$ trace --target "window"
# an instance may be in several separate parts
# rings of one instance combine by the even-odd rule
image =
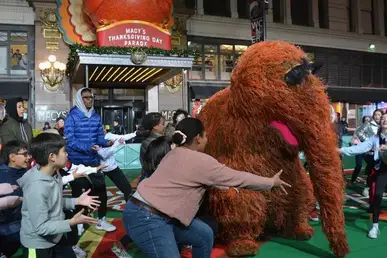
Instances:
[[[312,20],[312,1],[308,0],[291,0],[291,14],[292,22],[294,25],[307,26],[311,26],[313,25]]]
[[[221,80],[230,80],[231,74],[233,67],[233,54],[234,46],[232,45],[221,45],[220,48],[220,60],[221,76]]]
[[[188,44],[188,49],[192,50],[196,50],[201,55],[194,62],[192,68],[189,72],[189,80],[230,80],[232,70],[236,63],[239,58],[248,47],[247,45],[217,44],[202,44],[189,41]]]
[[[249,10],[249,5],[247,0],[238,0],[237,3],[238,17],[241,19],[250,19]]]
[[[18,42],[27,42],[27,33],[25,32],[11,32],[11,41]]]
[[[364,34],[375,34],[374,13],[374,7],[373,9],[374,4],[374,0],[370,0],[366,1],[360,1],[361,13],[361,24],[363,31]]]
[[[8,41],[8,33],[6,32],[0,32],[0,42],[4,42]]]
[[[329,27],[329,16],[328,9],[329,11],[328,4],[328,0],[318,0],[319,18],[319,27],[322,28],[328,29]]]
[[[204,13],[205,15],[222,16],[227,17],[231,17],[230,4],[230,0],[203,0]]]
[[[0,47],[0,74],[7,74],[8,70],[7,72],[7,66],[8,68],[7,62],[8,58],[7,57],[7,51],[8,53],[7,47]]]
[[[11,32],[10,35],[10,39],[11,43],[10,48],[10,60],[11,74],[23,75],[27,75],[28,54],[27,37],[27,33],[25,32]]]
[[[24,31],[4,30],[0,32],[0,74],[15,75],[27,75],[28,65],[30,61],[28,58],[29,51],[28,44],[28,32]]]
[[[273,21],[277,23],[284,23],[284,11],[283,4],[282,0],[274,0],[272,1],[273,15]]]
[[[384,3],[384,22],[385,36],[387,36],[387,0],[385,0]]]
[[[241,55],[245,52],[248,47],[249,46],[243,45],[236,45],[235,48],[235,59],[234,66],[235,66]]]
[[[198,80],[203,79],[203,58],[201,54],[196,60],[194,60],[192,68],[189,74],[190,79]],[[193,50],[194,50],[198,53],[203,53],[202,46],[201,44],[194,43],[189,41],[188,44],[188,49]]]
[[[219,62],[217,52],[218,45],[204,45],[204,57],[205,75],[205,79],[210,80],[215,80],[219,79],[218,76],[218,70],[219,66],[218,64]]]
[[[356,22],[355,15],[353,13],[355,9],[354,10],[354,6],[356,6],[354,0],[348,0],[347,3],[347,13],[348,27],[348,31],[351,32],[356,32]]]

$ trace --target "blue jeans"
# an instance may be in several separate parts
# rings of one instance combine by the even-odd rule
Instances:
[[[130,235],[134,242],[147,257],[152,258],[180,258],[180,255],[177,243],[187,244],[192,245],[192,258],[210,258],[214,239],[214,235],[212,229],[206,224],[200,220],[195,218],[188,227],[185,226],[172,220],[153,214],[149,211],[129,201],[126,205],[123,214],[123,221],[125,229],[128,235]]]

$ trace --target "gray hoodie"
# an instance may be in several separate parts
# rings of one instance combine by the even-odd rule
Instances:
[[[17,181],[23,191],[22,217],[20,235],[20,239],[23,246],[27,248],[42,249],[50,248],[56,245],[60,240],[64,233],[72,231],[68,220],[65,220],[63,209],[75,209],[75,199],[63,198],[62,190],[63,186],[62,179],[59,172],[52,176],[46,175],[38,170],[39,166],[35,166],[25,173],[25,175]]]

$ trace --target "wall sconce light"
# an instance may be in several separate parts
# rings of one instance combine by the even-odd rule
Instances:
[[[43,62],[39,64],[39,68],[41,73],[41,78],[47,89],[51,91],[59,89],[63,80],[65,75],[66,65],[60,62],[56,61],[56,57],[53,55],[48,56],[48,61]]]
[[[375,50],[376,47],[375,44],[370,44],[369,47],[370,50]]]

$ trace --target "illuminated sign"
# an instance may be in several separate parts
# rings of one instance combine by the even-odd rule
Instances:
[[[56,119],[61,117],[65,119],[67,116],[68,115],[68,111],[66,110],[37,110],[36,113],[36,122],[56,122]]]
[[[162,110],[161,113],[163,117],[166,121],[171,121],[173,120],[173,116],[175,112],[175,110]]]
[[[153,24],[147,22],[137,21],[122,21],[97,29],[97,46],[109,46],[132,47],[141,47],[152,48],[150,47],[158,48],[166,50],[171,50],[171,36],[169,31],[160,28]]]

